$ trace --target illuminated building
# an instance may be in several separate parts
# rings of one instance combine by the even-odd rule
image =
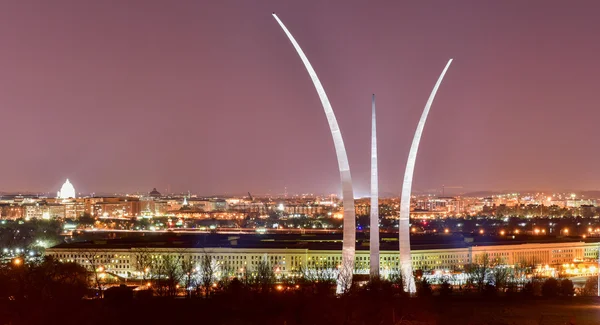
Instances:
[[[135,198],[127,197],[104,197],[99,201],[95,202],[92,208],[93,210],[92,215],[99,217],[114,217],[118,218],[125,217],[133,217],[141,215],[141,207],[139,199]]]
[[[55,203],[49,203],[45,201],[34,203],[28,203],[22,204],[23,214],[26,220],[33,219],[48,219],[65,218],[65,206],[61,204]]]
[[[569,208],[579,208],[583,206],[596,206],[596,200],[588,199],[577,199],[574,198],[566,200],[566,207]]]
[[[152,188],[154,189],[150,192],[149,191],[149,196],[152,198],[160,198],[162,196],[160,192],[158,192],[156,188]]]
[[[401,271],[404,278],[409,280],[405,284],[407,292],[413,293],[417,292],[413,277],[411,259],[410,236],[410,222],[409,217],[410,213],[412,182],[417,153],[421,137],[428,114],[438,89],[453,59],[450,59],[442,72],[435,85],[426,104],[416,129],[409,153],[405,171],[401,196],[399,220],[399,240],[400,244],[399,249],[401,265]]]
[[[317,91],[327,118],[334,143],[340,175],[342,186],[343,204],[344,208],[343,231],[342,264],[340,277],[339,275],[338,280],[337,292],[342,293],[348,289],[351,282],[354,266],[354,260],[356,241],[356,224],[354,202],[354,198],[351,175],[348,159],[342,135],[333,110],[325,91],[315,71],[301,48],[295,39],[275,13],[272,14],[289,39],[303,63]]]
[[[11,203],[0,203],[0,218],[3,219],[13,219],[11,220],[19,219],[24,217],[24,210],[22,206],[17,204]]]
[[[244,236],[221,236],[219,241],[200,240],[194,235],[185,236],[181,235],[175,240],[168,240],[164,237],[151,236],[134,241],[130,238],[86,243],[79,242],[62,244],[46,250],[46,254],[62,261],[72,261],[87,266],[85,256],[91,252],[103,259],[102,265],[106,270],[128,278],[136,278],[139,270],[135,269],[136,254],[143,250],[154,255],[183,255],[199,261],[205,253],[220,263],[225,276],[244,277],[244,270],[252,271],[260,261],[265,260],[278,269],[282,277],[298,276],[302,269],[325,267],[336,269],[342,260],[339,248],[340,240],[335,243],[308,241],[290,248],[290,243],[286,241],[280,242],[276,240],[266,243],[260,238],[253,242],[246,241]],[[598,242],[579,242],[540,243],[487,245],[465,244],[460,245],[434,244],[418,244],[412,248],[411,267],[429,273],[441,272],[458,273],[462,272],[465,265],[475,262],[486,253],[490,259],[504,265],[549,266],[556,269],[565,268],[563,264],[587,265],[587,272],[597,271],[589,268],[598,258]],[[395,248],[390,245],[382,243],[383,248],[380,253],[381,272],[383,277],[393,274],[399,267],[399,257]],[[359,246],[355,258],[355,274],[366,275],[370,273],[370,251]]]
[[[65,199],[76,198],[76,193],[74,187],[70,182],[67,178],[67,180],[62,186],[60,190],[57,194],[58,194],[57,197],[61,199]]]

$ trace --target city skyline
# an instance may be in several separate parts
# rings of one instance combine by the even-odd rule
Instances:
[[[287,192],[340,193],[331,146],[317,101],[300,65],[280,43],[280,35],[272,28],[271,11],[280,12],[293,26],[304,26],[296,32],[319,70],[344,130],[358,198],[368,196],[369,172],[369,118],[367,94],[377,93],[380,104],[380,193],[400,193],[403,161],[426,94],[437,73],[435,64],[452,56],[460,59],[435,102],[441,107],[428,123],[415,173],[415,191],[457,186],[474,191],[533,188],[594,190],[600,178],[594,171],[595,152],[589,150],[589,136],[595,129],[594,90],[599,44],[591,42],[598,23],[593,16],[597,3],[569,7],[552,1],[523,4],[464,2],[457,4],[395,4],[384,9],[364,4],[348,4],[343,15],[336,15],[337,5],[316,3],[284,4],[269,1],[256,6],[239,2],[166,6],[148,0],[143,16],[134,13],[125,5],[117,8],[104,4],[82,5],[74,1],[61,1],[42,14],[21,3],[3,4],[0,40],[11,50],[0,55],[2,115],[9,121],[0,130],[7,142],[2,161],[0,191],[53,191],[69,177],[82,192],[129,192],[156,187],[207,194]],[[210,19],[221,13],[224,19]]]

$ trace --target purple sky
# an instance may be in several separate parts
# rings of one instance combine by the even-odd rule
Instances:
[[[0,4],[0,135],[3,139],[0,160],[0,191],[56,191],[68,176],[80,192],[145,191],[153,187],[206,194],[284,192],[339,193],[339,178],[333,144],[319,99],[296,52],[270,14],[275,10],[306,52],[326,88],[344,135],[357,196],[367,194],[369,173],[370,95],[377,93],[381,192],[399,193],[412,134],[432,86],[449,57],[455,59],[439,91],[424,132],[416,168],[414,189],[423,191],[461,185],[465,190],[546,189],[599,189],[597,128],[600,116],[597,78],[600,74],[599,1],[327,1],[135,1],[25,1],[5,1]]]

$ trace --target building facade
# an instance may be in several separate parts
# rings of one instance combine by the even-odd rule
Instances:
[[[90,253],[97,257],[93,265],[101,265],[105,270],[126,278],[137,278],[140,271],[136,267],[136,259],[143,253],[155,256],[164,255],[181,255],[199,262],[202,256],[209,254],[220,266],[222,274],[226,276],[242,276],[247,272],[251,271],[262,261],[266,261],[283,276],[295,276],[303,269],[328,268],[336,268],[343,262],[340,250],[321,250],[274,248],[248,248],[226,247],[204,248],[142,248],[138,247],[122,248],[80,248],[76,247],[48,248],[46,254],[64,262],[75,262],[88,267]],[[484,254],[504,265],[555,266],[581,261],[597,261],[599,243],[566,242],[564,243],[544,243],[488,246],[475,246],[462,248],[415,250],[411,250],[412,266],[414,270],[423,270],[429,272],[459,272],[468,264],[475,262]],[[382,275],[388,274],[393,270],[397,270],[399,265],[398,251],[380,251],[380,268]],[[357,250],[355,260],[355,274],[369,274],[369,250]]]

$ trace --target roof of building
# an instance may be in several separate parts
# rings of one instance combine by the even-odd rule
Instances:
[[[214,233],[194,234],[173,233],[136,235],[117,239],[100,239],[60,244],[52,248],[63,249],[80,249],[84,248],[105,249],[156,248],[255,248],[327,250],[341,250],[342,244],[342,234],[218,234]],[[542,239],[524,235],[513,239],[483,236],[467,237],[460,235],[424,235],[424,236],[411,236],[411,250],[420,250],[463,248],[474,246],[507,245],[534,243],[600,242],[600,238],[589,238],[584,240],[580,238],[548,238]],[[393,251],[399,249],[397,234],[382,234],[380,249],[384,251]],[[368,234],[358,232],[356,250],[369,250]]]
[[[149,194],[150,196],[155,197],[160,197],[161,195],[161,193],[156,190],[158,189],[154,188],[153,189]]]

